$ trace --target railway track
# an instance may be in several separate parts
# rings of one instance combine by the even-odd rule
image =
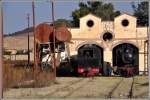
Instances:
[[[80,89],[81,88],[82,88],[87,84],[89,84],[87,83],[93,80],[93,78],[82,78],[78,80],[73,82],[72,83],[60,88],[59,88],[53,92],[47,95],[46,97],[49,97],[54,98],[52,97],[56,98],[55,97],[63,98],[67,98],[71,95],[76,91]]]
[[[86,78],[81,78],[77,80],[72,82],[71,83],[66,85],[62,87],[57,89],[51,93],[46,96],[52,96],[61,91],[65,90],[65,89],[70,87],[74,85],[79,83],[80,82],[84,81],[85,79]]]
[[[149,84],[148,80],[143,80],[142,78],[140,79],[136,77],[134,79],[134,83],[133,87],[135,87],[133,89],[132,98],[148,98],[148,95],[149,91],[148,93],[149,89],[148,88]]]
[[[76,88],[74,89],[66,95],[62,98],[66,98],[70,96],[76,91],[82,88],[87,84],[93,80],[93,78],[88,78],[88,80],[83,84],[82,84]]]
[[[128,98],[133,98],[133,89],[134,81],[134,77],[132,77],[132,82],[131,87],[129,93]]]
[[[116,90],[123,80],[123,77],[114,87],[108,94],[106,97],[108,98],[112,98],[112,95],[114,92]]]
[[[116,84],[112,90],[108,93],[107,98],[124,98],[122,99],[132,98],[133,96],[133,91],[134,77],[129,77],[131,78],[123,78]]]
[[[5,97],[9,97],[7,98],[14,97],[22,98],[25,97],[29,97],[48,98],[89,98],[108,98],[106,99],[113,98],[122,99],[141,98],[139,97],[145,98],[149,96],[147,95],[148,91],[147,86],[141,86],[141,84],[146,84],[144,83],[148,81],[141,82],[141,80],[139,80],[137,81],[136,77],[127,78],[119,77],[120,78],[110,77],[109,79],[104,77],[94,77],[93,79],[88,77],[89,78],[60,78],[58,79],[59,84],[55,84],[48,87],[40,88],[31,88],[27,89],[23,88],[17,89],[10,89],[10,90],[5,92]],[[137,89],[139,90],[140,89],[138,92]],[[141,89],[139,88],[143,88]],[[139,83],[140,82],[142,83]]]
[[[147,91],[143,92],[140,94],[133,97],[136,98],[143,98],[141,97],[146,98],[147,98],[147,95],[145,95],[149,92]]]

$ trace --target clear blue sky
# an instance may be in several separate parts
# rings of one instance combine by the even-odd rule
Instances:
[[[4,16],[4,32],[5,34],[10,33],[12,33],[26,28],[27,26],[27,21],[26,16],[27,18],[27,13],[31,14],[30,15],[30,25],[32,25],[32,3],[30,2],[15,2],[17,0],[12,0],[10,1],[15,1],[13,2],[6,2],[10,0],[5,0],[4,0],[3,4]],[[71,19],[71,12],[76,9],[78,8],[78,3],[80,2],[76,1],[76,2],[71,1],[69,2],[55,2],[55,19]],[[51,22],[51,4],[48,0],[44,0],[41,2],[36,2],[35,5],[36,23],[37,24],[41,23],[42,22]],[[134,13],[133,12],[131,5],[131,2],[113,2],[113,3],[115,10],[120,10],[122,12],[126,12],[130,14]]]

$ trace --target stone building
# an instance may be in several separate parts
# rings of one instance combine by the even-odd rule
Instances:
[[[125,44],[125,43],[130,45],[138,50],[138,63],[139,72],[147,71],[147,42],[146,42],[148,38],[148,28],[146,27],[141,27],[137,26],[137,18],[131,15],[124,13],[114,18],[114,21],[103,21],[101,18],[94,15],[90,13],[90,14],[87,15],[80,18],[80,21],[79,28],[69,28],[70,31],[72,35],[72,44],[69,44],[70,51],[70,55],[74,55],[78,54],[78,49],[83,46],[87,44],[94,44],[98,46],[103,49],[103,61],[110,62],[114,65],[114,60],[115,60],[113,56],[115,56],[113,53],[115,49],[114,48],[118,46],[121,46],[121,44]]]

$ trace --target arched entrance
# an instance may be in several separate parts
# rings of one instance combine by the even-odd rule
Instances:
[[[77,62],[78,62],[77,72],[81,74],[84,74],[88,76],[88,75],[99,74],[97,73],[102,72],[103,62],[103,48],[95,44],[85,44],[81,46],[79,47],[81,48],[78,48]]]
[[[138,74],[139,66],[139,49],[135,46],[133,44],[127,43],[124,43],[120,44],[113,48],[113,54],[112,52],[113,60],[113,66],[116,66],[118,70],[117,74],[123,75],[127,75],[129,74],[134,75]]]

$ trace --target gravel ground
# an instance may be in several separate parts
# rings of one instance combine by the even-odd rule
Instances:
[[[79,89],[78,90],[73,92],[73,93],[68,96],[68,98],[82,98],[80,97],[87,98],[107,98],[108,93],[112,90],[115,85],[122,79],[118,77],[119,78],[109,77],[97,77],[95,78],[90,81],[88,81],[88,83],[84,85]]]
[[[9,89],[4,92],[4,98],[111,98],[109,97],[116,98],[127,98],[129,94],[131,87],[133,81],[133,87],[132,91],[133,95],[132,97],[137,98],[148,98],[148,77],[139,76],[134,78],[134,82],[132,78],[112,77],[101,77],[85,78],[79,77],[81,78],[71,77],[58,77],[57,80],[57,84],[53,84],[47,87],[39,88],[27,88]]]
[[[130,94],[131,90],[132,87],[131,87],[133,80],[132,76],[131,78],[123,78],[123,79],[120,84],[115,88],[117,89],[114,89],[113,94],[112,92],[111,98],[118,98],[118,97],[122,99],[126,99],[130,97],[128,96],[132,95]]]
[[[148,93],[149,89],[148,91],[149,84],[149,81],[148,76],[142,77],[144,76],[139,76],[134,78],[133,92],[133,97],[136,98],[148,98]]]

